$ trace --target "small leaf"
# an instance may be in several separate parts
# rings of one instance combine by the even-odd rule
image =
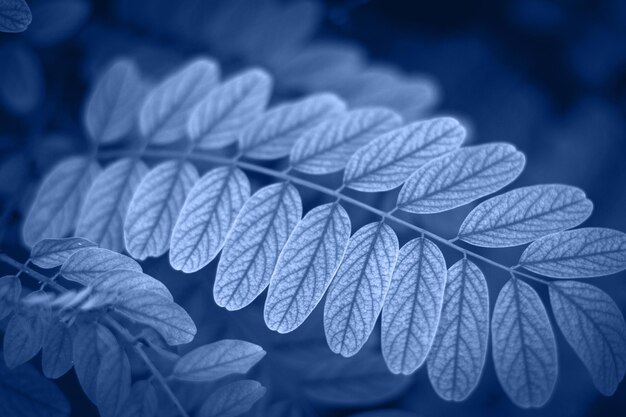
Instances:
[[[187,123],[187,130],[189,138],[194,142],[199,149],[207,150],[220,148],[234,143],[237,139],[237,133],[248,124],[258,117],[264,110],[270,97],[272,84],[271,76],[262,69],[251,69],[236,76],[210,92],[193,110]]]
[[[426,164],[421,167],[411,175],[402,188],[398,198],[398,208],[408,212],[422,214],[443,212],[469,203],[499,190],[517,178],[524,168],[525,160],[524,154],[516,150],[514,146],[502,143],[489,144],[464,148]]]
[[[210,395],[198,413],[198,417],[233,417],[238,416],[249,411],[256,402],[265,394],[266,390],[259,382],[251,380],[239,380],[231,383],[218,389]]]
[[[15,276],[6,275],[0,278],[0,320],[1,320],[8,316],[17,306],[19,302],[22,289],[20,280]]]
[[[198,179],[198,174],[196,169],[192,164],[182,161],[167,161],[157,166],[145,175],[134,193],[127,212],[124,227],[125,245],[130,255],[139,260],[143,260],[150,256],[157,257],[163,255],[169,248],[172,231],[177,218],[188,194],[194,184]]]
[[[115,309],[123,314],[130,319],[153,328],[155,330],[160,333],[168,344],[173,346],[188,343],[193,340],[197,330],[195,325],[184,309],[167,298],[157,293],[141,290],[134,290],[123,293],[118,297]]]
[[[546,235],[564,230],[578,225],[588,218],[594,208],[591,201],[587,199],[583,191],[575,187],[556,184],[530,186],[519,188],[497,196],[485,201],[472,210],[461,225],[458,238],[473,245],[485,247],[506,247],[515,246],[527,243]]]
[[[173,302],[173,297],[165,285],[156,279],[137,270],[123,269],[114,269],[102,273],[88,283],[95,292],[112,294],[114,296],[111,300],[115,300],[118,295],[135,290],[150,291],[168,299]]]
[[[63,322],[56,320],[48,329],[44,340],[42,354],[42,368],[43,372],[46,377],[56,379],[63,375],[73,367],[73,338],[69,327]]]
[[[345,110],[346,105],[339,97],[328,93],[309,96],[299,101],[278,106],[271,109],[262,116],[251,123],[244,129],[239,138],[239,143],[243,154],[248,157],[258,159],[278,159],[288,155],[293,145],[305,132],[324,120],[337,115]]]
[[[99,170],[98,165],[88,158],[73,157],[60,162],[45,178],[38,192],[35,200],[24,223],[23,230],[23,237],[26,244],[31,247],[37,242],[45,238],[54,238],[63,237],[71,233],[76,226],[81,207],[89,189]]]
[[[439,396],[448,401],[462,401],[467,398],[477,385],[485,363],[489,332],[489,307],[488,288],[484,276],[478,267],[466,259],[462,259],[449,268],[439,326],[427,360],[428,375],[432,385]]]
[[[4,358],[7,365],[11,369],[26,362],[32,358],[41,350],[51,317],[50,306],[36,306],[25,308],[19,308],[8,322],[4,336],[4,342],[3,346],[4,354]],[[23,299],[23,303],[28,303],[29,300],[45,294],[43,291],[36,291],[29,294]]]
[[[66,279],[88,285],[96,280],[98,276],[108,271],[120,269],[126,269],[141,272],[142,270],[139,264],[131,258],[109,250],[101,248],[87,248],[77,252],[70,256],[62,266],[60,270],[61,275]]]
[[[90,323],[85,325],[80,326],[74,338],[73,351],[73,360],[76,374],[82,388],[85,393],[95,405],[97,402],[97,382],[100,366],[105,355],[109,352],[119,348],[118,343],[113,334],[105,327],[98,323]]]
[[[553,332],[545,309],[538,295],[531,286],[514,277],[507,282],[500,292],[495,305],[492,320],[492,343],[494,364],[499,381],[507,394],[515,404],[523,408],[540,407],[548,401],[554,389],[558,372],[558,366],[556,344]]]
[[[264,310],[265,322],[270,329],[283,333],[287,333],[299,327],[319,303],[330,283],[343,257],[350,235],[351,226],[349,217],[344,208],[335,202],[318,206],[309,211],[296,226],[280,254],[272,276]]]
[[[594,385],[604,395],[610,396],[614,394],[626,371],[626,324],[619,308],[608,294],[596,287],[588,284],[571,281],[555,282],[550,284],[550,298],[553,312],[557,323],[563,334],[591,375]]]
[[[68,258],[76,252],[85,248],[98,246],[96,244],[86,239],[78,237],[71,237],[69,238],[43,239],[35,244],[31,250],[30,261],[39,267],[48,269],[62,265]]]
[[[96,84],[88,100],[84,117],[85,126],[92,140],[102,144],[110,144],[118,141],[128,134],[135,125],[139,108],[145,96],[147,88],[142,80],[138,69],[132,61],[121,59],[116,61],[105,71]]]
[[[18,33],[27,29],[32,20],[32,16],[30,8],[24,0],[0,0],[0,32]]]
[[[43,377],[40,372],[29,364],[22,365],[14,370],[7,369],[4,363],[0,360],[0,415],[7,417],[69,417],[71,409],[69,403],[57,385]]]
[[[346,357],[352,356],[358,352],[370,336],[381,310],[390,285],[392,275],[398,254],[398,241],[395,233],[391,227],[382,222],[376,222],[362,227],[350,238],[344,257],[329,288],[324,309],[324,326],[327,342],[332,351]]]
[[[299,193],[295,187],[286,182],[270,185],[259,190],[246,202],[236,219],[224,245],[217,271],[213,292],[214,298],[217,304],[230,310],[238,310],[248,305],[266,289],[269,283],[280,253],[291,233],[302,215],[302,205]]]
[[[361,191],[370,192],[390,190],[399,186],[419,167],[429,161],[457,149],[462,143],[465,137],[465,130],[454,118],[439,118],[410,124],[382,135],[356,151],[347,164],[344,175],[344,184],[349,187]]]
[[[342,407],[366,407],[388,402],[399,396],[406,389],[410,382],[409,378],[390,373],[380,355],[372,352],[364,351],[358,356],[350,359],[340,358],[333,358],[319,362],[316,366],[305,367],[306,374],[302,386],[307,397],[315,401],[326,405]]]
[[[121,346],[117,345],[116,347],[107,351],[102,357],[97,374],[96,395],[98,410],[102,417],[116,417],[120,412],[131,390],[131,371],[129,359]]]
[[[576,278],[593,277],[613,274],[626,269],[626,234],[615,230],[602,228],[582,228],[549,235],[534,242],[526,248],[521,257],[519,265],[527,269],[545,276],[556,278]]]
[[[353,153],[376,137],[400,126],[402,122],[401,117],[392,111],[384,108],[365,108],[350,111],[345,114],[323,122],[306,132],[298,139],[291,150],[290,159],[291,165],[299,171],[311,174],[326,174],[343,169]]]
[[[410,241],[401,248],[383,310],[381,331],[382,339],[382,352],[388,367],[394,373],[411,374],[423,364],[434,340],[440,319],[447,273],[445,260],[439,248],[428,239],[420,238]]]
[[[173,268],[188,273],[195,272],[201,269],[214,259],[222,248],[228,233],[237,215],[250,194],[250,186],[246,175],[240,170],[233,167],[221,167],[208,172],[191,189],[183,206],[172,233],[171,244],[169,259]]]
[[[163,81],[148,94],[140,110],[139,125],[141,133],[150,143],[161,145],[171,143],[181,139],[185,136],[187,119],[196,105],[207,96],[210,90],[217,85],[219,77],[219,70],[217,64],[207,59],[196,59]]]
[[[146,165],[138,159],[130,158],[124,158],[110,165],[97,177],[89,191],[82,209],[76,233],[77,236],[84,237],[96,243],[100,246],[120,253],[124,248],[123,224],[132,197],[141,180],[148,171]]]
[[[32,4],[33,21],[25,35],[29,40],[33,41],[36,45],[47,46],[51,46],[70,39],[85,23],[89,17],[91,10],[91,3],[84,0],[54,0],[56,1],[37,2]]]
[[[45,96],[45,86],[44,69],[40,59],[33,49],[20,42],[4,42],[0,47],[0,60],[3,64],[0,68],[0,103],[10,112],[19,116],[23,116],[33,112],[40,107]],[[3,19],[0,12],[0,21]]]
[[[119,417],[152,417],[158,414],[158,398],[155,390],[152,384],[147,380],[140,380],[132,385],[130,394],[121,410]]]
[[[259,361],[265,356],[266,352],[259,346],[245,341],[224,339],[217,342],[199,347],[188,353],[179,359],[174,368],[172,376],[181,380],[197,382],[208,382],[217,380],[229,375],[236,374],[245,374]]]

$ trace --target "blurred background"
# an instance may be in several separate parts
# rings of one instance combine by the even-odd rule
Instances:
[[[225,75],[252,65],[269,69],[276,79],[275,102],[315,91],[336,91],[353,106],[382,105],[398,110],[407,121],[437,115],[453,115],[467,125],[472,143],[503,141],[513,143],[528,156],[527,168],[515,185],[566,183],[583,188],[595,204],[595,212],[586,225],[626,229],[626,2],[622,0],[446,0],[430,1],[408,0],[175,0],[31,0],[33,23],[23,34],[0,34],[0,241],[3,249],[25,259],[19,228],[39,180],[60,158],[89,149],[82,125],[82,107],[94,79],[115,56],[128,56],[137,61],[146,77],[154,82],[192,56],[207,55],[218,59]],[[435,395],[423,368],[408,378],[394,378],[377,362],[369,367],[380,372],[379,377],[358,375],[370,352],[378,351],[378,330],[366,350],[350,361],[335,358],[324,345],[319,307],[304,327],[285,337],[270,333],[262,323],[262,300],[242,312],[228,313],[214,305],[211,293],[214,265],[189,278],[174,273],[164,259],[148,261],[145,269],[165,282],[199,325],[199,341],[235,336],[257,342],[269,351],[257,377],[269,387],[267,396],[251,415],[282,416],[347,416],[378,409],[403,409],[407,416],[475,415],[582,416],[626,415],[626,388],[623,383],[613,397],[602,397],[594,388],[588,374],[558,331],[560,374],[552,400],[542,409],[527,411],[513,406],[498,384],[490,357],[477,390],[463,403],[447,403]],[[626,274],[593,280],[626,311]],[[73,403],[76,417],[94,412],[71,374],[60,381]],[[449,235],[471,207],[440,217],[416,220]],[[355,378],[352,392],[348,384],[329,391],[324,369],[338,368]],[[492,305],[504,280],[489,278]],[[514,262],[515,254],[493,253],[505,262]],[[308,198],[309,208],[316,197]]]

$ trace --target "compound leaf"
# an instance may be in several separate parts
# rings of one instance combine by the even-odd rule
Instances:
[[[23,227],[23,237],[26,244],[31,247],[37,242],[45,238],[52,238],[63,237],[71,233],[75,228],[83,202],[92,183],[99,171],[98,165],[89,158],[83,157],[73,157],[60,162],[45,178],[31,207]]]
[[[204,382],[214,381],[229,375],[236,374],[244,374],[265,356],[266,352],[259,346],[245,341],[225,339],[210,344],[199,347],[181,357],[174,367],[172,376],[185,381]]]
[[[187,123],[187,132],[190,139],[195,143],[197,148],[207,150],[219,148],[232,144],[237,140],[237,133],[248,124],[261,115],[267,105],[271,92],[272,83],[271,76],[262,69],[253,69],[242,73],[226,82],[213,90],[194,108]]]
[[[78,282],[84,285],[88,285],[96,280],[98,276],[108,271],[123,269],[132,270],[142,272],[141,266],[131,258],[110,250],[102,248],[93,247],[78,251],[68,258],[66,262],[61,266],[60,272],[63,277],[72,281]]]
[[[376,137],[400,126],[402,122],[401,117],[392,111],[384,108],[365,108],[350,111],[345,114],[323,122],[306,132],[298,139],[291,150],[290,159],[291,165],[299,171],[311,174],[326,174],[343,169],[353,153]]]
[[[69,257],[79,250],[97,246],[96,244],[86,239],[78,237],[71,237],[67,238],[56,238],[44,239],[36,243],[32,248],[30,256],[30,261],[39,267],[48,269],[62,265]]]
[[[49,378],[58,378],[63,375],[73,367],[73,337],[69,327],[63,322],[57,320],[48,328],[44,339],[42,353],[42,370],[45,376]]]
[[[150,256],[157,257],[163,255],[169,248],[172,231],[177,218],[188,194],[194,184],[198,179],[198,174],[196,169],[192,164],[182,161],[167,161],[157,166],[145,175],[136,190],[129,205],[124,224],[124,230],[125,246],[130,255],[139,260],[143,260]]]
[[[218,267],[213,292],[216,303],[230,310],[238,310],[250,304],[268,285],[281,250],[302,215],[302,203],[297,189],[289,183],[271,184],[259,190],[246,202],[236,219],[224,246]]]
[[[39,371],[29,364],[24,364],[13,370],[9,370],[1,360],[0,363],[0,415],[4,416],[29,417],[68,417],[70,413],[70,405],[57,385],[43,377]]]
[[[84,115],[84,122],[87,130],[92,140],[98,143],[105,144],[113,143],[121,139],[130,132],[135,125],[137,115],[147,89],[142,80],[138,69],[132,61],[122,59],[114,62],[99,79],[89,98]]]
[[[382,352],[388,367],[394,373],[411,374],[423,364],[433,342],[440,319],[447,273],[445,260],[439,248],[428,239],[420,238],[410,241],[401,248],[393,275],[388,295],[383,308],[381,332],[382,340]]]
[[[484,276],[478,267],[470,261],[464,258],[450,267],[448,271],[441,316],[438,329],[427,360],[428,375],[432,385],[439,396],[449,401],[461,401],[467,398],[477,385],[484,366],[487,349],[489,332],[489,305],[488,288]]]
[[[26,30],[32,20],[32,16],[31,11],[27,3],[23,0],[0,0],[0,32],[17,33]]]
[[[293,145],[305,132],[324,120],[337,115],[345,111],[346,105],[340,98],[332,94],[323,93],[309,96],[299,101],[282,105],[272,108],[245,128],[240,135],[239,140],[241,151],[247,157],[258,159],[278,159],[288,155]]]
[[[148,169],[142,161],[132,158],[124,158],[110,165],[96,178],[87,195],[80,215],[76,235],[86,238],[105,248],[120,252],[124,250],[123,223],[133,194]]]
[[[197,271],[205,266],[215,258],[221,249],[228,233],[237,215],[250,194],[250,186],[246,175],[239,169],[232,167],[221,167],[208,172],[192,187],[182,208],[173,230],[169,257],[171,266],[175,269],[188,273]]]
[[[397,206],[404,211],[421,214],[436,213],[456,208],[495,192],[512,182],[523,170],[525,163],[525,156],[511,145],[502,143],[489,144],[464,148],[428,163],[419,168],[411,175],[402,188],[399,195]]]
[[[210,90],[217,85],[219,77],[219,70],[217,65],[212,61],[205,59],[196,59],[163,81],[149,92],[142,106],[139,116],[139,126],[141,134],[151,143],[160,145],[172,143],[185,137],[187,121],[191,112],[198,103],[206,97]]]
[[[265,395],[266,389],[259,382],[251,380],[240,380],[221,387],[211,394],[199,411],[199,417],[233,417],[238,416],[249,411],[256,402]]]
[[[348,162],[344,174],[344,184],[348,187],[361,191],[370,192],[390,190],[400,185],[420,166],[433,159],[455,150],[461,145],[465,137],[465,130],[455,119],[444,117],[419,122],[415,122],[382,135],[356,151]]]
[[[22,288],[19,278],[13,275],[8,275],[0,278],[0,320],[1,320],[8,316],[17,306],[19,302]]]
[[[545,309],[538,295],[532,287],[514,277],[504,285],[496,301],[492,318],[492,343],[494,364],[499,381],[507,394],[515,404],[523,408],[540,407],[548,401],[555,386],[558,373],[558,365],[556,344],[553,332]]]
[[[124,350],[119,344],[115,348],[108,350],[102,357],[97,374],[96,391],[97,404],[99,412],[102,417],[115,417],[120,413],[121,409],[130,393],[131,389],[131,369],[129,359]]]
[[[352,356],[358,352],[370,336],[384,303],[390,284],[392,275],[398,254],[398,241],[395,233],[391,227],[382,222],[376,222],[362,227],[350,238],[344,257],[329,288],[324,309],[324,326],[327,342],[332,351],[346,357]]]
[[[296,226],[280,254],[272,276],[264,310],[265,323],[271,329],[284,334],[297,328],[308,316],[320,301],[340,263],[350,236],[351,225],[349,217],[345,210],[338,203],[331,203],[312,208]]]
[[[538,240],[529,245],[523,253],[519,262],[520,266],[542,275],[557,278],[574,278],[593,277],[613,274],[626,269],[626,234],[615,230],[603,228],[582,228],[549,235]]]
[[[117,299],[115,309],[123,314],[130,319],[137,322],[151,327],[163,336],[166,343],[173,346],[188,343],[194,338],[197,330],[195,324],[184,309],[166,297],[154,292],[139,289],[122,293]]]
[[[626,324],[619,308],[608,294],[596,287],[588,284],[572,281],[552,282],[549,287],[552,308],[557,324],[568,342],[582,361],[591,375],[594,385],[604,395],[613,395],[623,378],[626,371]]]

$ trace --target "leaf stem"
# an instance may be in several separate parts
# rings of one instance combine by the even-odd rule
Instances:
[[[341,193],[343,186],[336,190],[331,189],[307,180],[279,171],[236,159],[205,154],[191,154],[188,159],[225,165],[234,164],[245,170],[255,172],[293,183],[314,190],[370,212],[392,222],[403,226],[465,255],[505,271],[509,274],[514,274],[547,285],[549,281],[515,269],[497,262],[461,246],[456,243],[457,238],[449,240],[437,234],[415,225],[394,215],[395,209],[389,212],[385,212],[356,199]],[[151,150],[147,149],[141,156],[151,158],[176,158],[181,156],[176,151],[166,150]],[[101,152],[99,156],[103,158],[114,158],[128,156],[128,151],[117,151]]]

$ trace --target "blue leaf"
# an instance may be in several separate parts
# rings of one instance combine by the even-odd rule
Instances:
[[[296,142],[291,151],[290,158],[291,166],[299,171],[311,174],[326,174],[343,169],[353,153],[376,137],[400,126],[402,122],[401,117],[390,110],[383,108],[365,108],[351,111],[345,114],[323,122],[303,134]]]
[[[404,376],[400,376],[390,373],[379,354],[367,351],[363,351],[359,356],[348,359],[336,357],[321,361],[313,366],[306,367],[304,380],[301,384],[305,394],[308,398],[325,405],[344,407],[366,407],[388,402],[399,396],[409,385],[410,379]]]
[[[251,123],[240,133],[239,142],[242,154],[248,157],[258,159],[278,159],[288,155],[295,142],[307,131],[321,122],[345,111],[346,104],[335,95],[325,93],[310,96],[298,101],[278,106],[271,109],[262,116]]]
[[[198,413],[198,417],[233,417],[238,416],[249,411],[258,400],[265,395],[266,389],[259,382],[251,380],[239,380],[231,383],[218,389],[210,395]]]
[[[231,231],[225,243],[218,267],[213,292],[217,304],[230,310],[238,310],[252,302],[268,285],[281,250],[301,217],[302,207],[300,196],[296,188],[288,183],[270,185],[259,190],[246,202],[234,223]]]
[[[35,200],[24,223],[23,230],[23,237],[26,244],[32,246],[41,239],[63,237],[72,232],[75,228],[82,204],[93,181],[99,171],[98,165],[89,158],[74,157],[65,160],[58,164],[45,178],[38,192]]]
[[[97,380],[100,366],[105,355],[109,352],[119,348],[118,343],[113,334],[107,328],[100,324],[96,323],[91,323],[80,326],[74,338],[73,351],[73,360],[76,374],[82,388],[85,393],[94,404],[97,403]]]
[[[140,380],[132,385],[130,394],[127,399],[118,417],[152,417],[158,414],[158,398],[155,389],[149,380]]]
[[[13,312],[13,311],[18,305],[22,289],[20,280],[15,276],[4,276],[0,278],[0,320],[3,319]]]
[[[8,417],[70,417],[70,405],[58,387],[52,382],[43,377],[40,372],[30,365],[25,364],[14,370],[9,370],[0,360],[0,415]]]
[[[73,337],[69,327],[63,322],[56,320],[48,329],[43,343],[42,356],[42,370],[45,376],[49,378],[58,378],[63,375],[73,367]]]
[[[188,64],[155,87],[147,96],[140,111],[139,124],[141,134],[152,144],[168,144],[184,138],[186,131],[186,124],[189,116],[194,107],[217,85],[219,77],[219,70],[215,62],[205,59],[198,59]]]
[[[0,46],[0,62],[4,63],[0,69],[0,101],[8,111],[17,115],[25,115],[33,111],[40,105],[44,98],[45,92],[44,70],[41,61],[35,52],[23,44],[15,42],[7,42]]]
[[[229,80],[209,93],[193,110],[187,123],[187,129],[188,135],[197,148],[207,150],[220,148],[234,143],[237,139],[238,132],[248,124],[261,115],[267,105],[271,93],[272,81],[268,73],[260,69],[255,69],[244,72]]]
[[[440,319],[447,273],[445,260],[439,248],[428,239],[419,238],[410,241],[401,248],[396,266],[383,310],[381,331],[382,339],[382,352],[388,367],[394,373],[411,374],[423,364],[432,345]]]
[[[496,143],[464,148],[445,156],[437,159],[421,167],[411,175],[402,188],[399,195],[397,206],[404,211],[421,214],[430,213],[437,213],[456,208],[495,192],[512,182],[523,170],[525,163],[524,154],[518,151],[511,144]]]
[[[60,269],[60,274],[66,279],[88,285],[96,280],[97,277],[105,272],[120,269],[126,269],[141,272],[142,270],[139,264],[131,258],[109,250],[101,248],[86,248],[75,253],[67,259]]]
[[[48,269],[62,265],[68,258],[76,252],[83,249],[96,246],[96,244],[86,239],[78,237],[71,237],[69,238],[43,239],[35,244],[31,250],[30,261],[39,267]]]
[[[439,326],[427,360],[428,375],[432,385],[439,396],[449,401],[461,401],[467,398],[477,385],[484,366],[487,349],[489,332],[489,307],[488,288],[484,276],[478,267],[466,259],[462,259],[449,268]]]
[[[588,218],[593,209],[593,204],[586,197],[583,191],[575,187],[556,184],[530,186],[519,188],[492,198],[480,204],[469,213],[460,228],[458,238],[473,245],[485,247],[504,247],[515,246],[527,243],[546,235],[564,230],[578,225]]]
[[[245,341],[224,339],[210,344],[199,347],[181,357],[175,365],[172,376],[180,380],[196,382],[208,382],[217,380],[229,375],[236,374],[245,374],[258,362],[265,356],[266,352],[259,346]]]
[[[83,0],[56,0],[54,1],[40,1],[32,4],[33,21],[25,35],[37,45],[46,46],[51,46],[69,39],[83,26],[89,17],[91,10],[91,6],[90,2]]]
[[[191,163],[181,161],[167,161],[157,166],[145,175],[136,190],[129,205],[124,225],[125,246],[130,255],[139,260],[143,260],[150,256],[157,257],[163,255],[169,248],[172,231],[177,218],[188,194],[192,187],[199,177],[196,169]]]
[[[391,227],[382,222],[376,222],[362,227],[350,238],[344,257],[329,288],[324,309],[324,326],[327,342],[332,351],[346,357],[352,356],[358,352],[370,336],[384,303],[390,284],[398,253],[398,241],[395,233]]]
[[[165,285],[156,279],[137,270],[123,269],[114,269],[101,273],[87,284],[96,292],[102,294],[107,293],[108,298],[114,301],[118,295],[135,290],[149,291],[157,294],[173,302],[173,297]]]
[[[501,384],[507,394],[515,404],[523,408],[540,407],[547,402],[553,391],[558,373],[558,365],[556,344],[553,332],[545,309],[538,295],[531,286],[514,277],[505,284],[497,298],[492,317],[492,342],[493,356],[496,373]]]
[[[119,295],[115,308],[119,312],[134,321],[143,324],[152,328],[162,335],[166,343],[172,346],[188,343],[193,340],[197,330],[195,324],[184,309],[163,295],[153,292],[140,289],[126,292]]]
[[[248,179],[242,171],[233,167],[221,167],[208,172],[191,189],[183,206],[172,233],[169,257],[171,266],[175,269],[188,273],[198,271],[214,259],[221,249],[234,220],[250,194],[250,187]]]
[[[370,192],[390,190],[399,186],[420,166],[433,159],[455,150],[461,145],[465,137],[465,129],[453,118],[438,118],[410,124],[382,135],[356,151],[347,164],[344,175],[344,184],[356,190]]]
[[[104,248],[119,252],[124,250],[123,224],[130,202],[135,190],[148,170],[145,164],[138,159],[124,158],[108,166],[95,180],[88,193],[83,206],[77,228],[76,235],[89,239]]]
[[[283,333],[289,332],[300,326],[320,301],[340,263],[350,236],[351,226],[349,216],[337,202],[318,206],[308,212],[295,228],[281,252],[272,276],[264,310],[265,322],[270,329]]]
[[[122,59],[114,62],[101,76],[91,94],[87,103],[84,115],[84,122],[87,130],[92,140],[98,143],[105,144],[113,143],[125,137],[135,125],[139,108],[145,96],[147,89],[135,64],[131,61]]]
[[[114,348],[109,350],[102,356],[97,374],[96,391],[96,395],[98,410],[101,417],[116,417],[119,413],[127,398],[131,390],[131,371],[129,359],[122,347],[118,345]]]
[[[615,230],[602,228],[582,228],[549,235],[534,242],[526,248],[521,257],[519,265],[536,273],[555,278],[576,278],[593,277],[613,274],[626,269],[626,234]]]
[[[0,0],[0,32],[18,33],[24,31],[30,25],[32,18],[31,10],[24,0]]]
[[[26,362],[35,356],[39,352],[43,345],[44,339],[51,317],[51,312],[49,306],[45,305],[27,305],[18,309],[8,322],[4,336],[3,346],[4,354],[4,358],[7,365],[11,369]],[[27,295],[22,301],[25,304],[43,294],[43,291],[36,291]]]
[[[613,395],[623,378],[626,371],[626,324],[620,310],[611,297],[597,287],[583,283],[571,281],[551,283],[549,288],[552,308],[557,324],[568,342],[582,361],[591,375],[594,384],[601,393],[608,396]]]

